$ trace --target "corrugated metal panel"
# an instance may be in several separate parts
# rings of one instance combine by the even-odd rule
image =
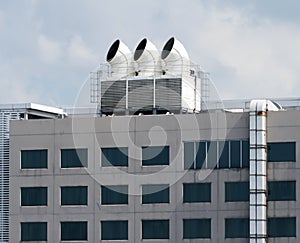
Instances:
[[[101,82],[101,109],[125,109],[126,107],[126,80],[119,80],[117,81],[109,81]]]

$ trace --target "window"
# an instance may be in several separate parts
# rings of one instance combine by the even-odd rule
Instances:
[[[128,221],[101,221],[101,240],[128,240]]]
[[[183,186],[183,202],[186,203],[206,202],[211,202],[211,184],[209,183],[184,183]]]
[[[48,159],[48,152],[46,149],[43,149],[39,150],[22,150],[21,153],[21,169],[47,169]]]
[[[85,221],[80,221],[78,222],[61,222],[61,241],[86,241],[88,240],[88,236],[87,229],[88,223]]]
[[[145,204],[164,203],[169,203],[169,185],[165,184],[167,185],[142,185],[142,203]]]
[[[249,201],[249,182],[225,182],[225,202],[234,202]]]
[[[296,160],[296,143],[294,142],[276,142],[272,143],[268,143],[268,161],[271,162],[295,162]]]
[[[271,201],[295,201],[296,199],[296,182],[294,181],[271,181],[273,182],[268,182],[268,200]]]
[[[144,166],[163,165],[169,165],[169,146],[152,146],[150,147],[142,147],[142,165]]]
[[[249,238],[249,219],[247,218],[233,218],[229,219],[225,219],[225,238]]]
[[[169,220],[142,220],[142,239],[169,239]]]
[[[123,204],[128,204],[128,186],[126,185],[115,185],[111,186],[101,186],[101,204],[104,205]]]
[[[88,163],[88,150],[86,149],[61,149],[61,168],[70,168],[87,167]]]
[[[219,144],[219,168],[229,168],[229,141],[220,141]]]
[[[229,140],[227,141],[211,141],[189,142],[184,142],[184,169],[203,169],[208,168],[212,169],[215,168],[249,168],[249,140]]]
[[[122,147],[124,148],[101,148],[102,154],[101,158],[102,162],[102,166],[106,167],[109,166],[128,166],[128,148],[126,147]]]
[[[242,167],[245,168],[249,168],[249,141],[242,141]]]
[[[233,168],[240,168],[241,166],[241,145],[240,141],[230,141],[230,167]]]
[[[289,218],[285,217],[281,217],[283,218],[268,218],[268,228],[267,226],[268,232],[268,236],[271,237],[296,237],[296,218],[294,217]]]
[[[88,203],[88,187],[86,186],[67,186],[65,187],[61,187],[61,205],[87,205]]]
[[[47,187],[22,187],[21,190],[21,206],[47,206]]]
[[[211,238],[211,219],[183,219],[183,239],[188,239],[207,238]]]
[[[194,163],[195,159],[194,154],[195,156],[194,147],[194,142],[185,142],[184,145],[184,169],[194,169]]]
[[[47,222],[21,222],[21,241],[47,241]]]
[[[206,142],[196,142],[196,169],[206,168]],[[194,154],[193,157],[195,156]]]

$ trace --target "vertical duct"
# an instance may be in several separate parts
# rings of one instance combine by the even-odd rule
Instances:
[[[267,243],[267,137],[267,114],[268,110],[278,111],[278,109],[272,101],[266,100],[252,100],[250,104],[250,110],[249,114],[250,118],[250,156],[250,167],[249,171],[250,195],[249,217],[250,233],[250,243]]]
[[[128,76],[133,76],[134,74],[134,70],[133,59],[132,54],[128,47],[121,41],[120,40],[116,40],[111,46],[107,54],[106,61],[110,64],[111,70],[111,77],[115,79],[116,79]]]
[[[164,46],[161,54],[161,58],[164,62],[163,63],[163,72],[168,75],[172,75],[176,76],[181,75],[189,75],[190,73],[190,61],[189,56],[186,50],[182,44],[176,39],[173,37],[168,40]]]
[[[136,61],[138,65],[137,75],[140,76],[155,76],[160,75],[162,74],[161,61],[160,54],[158,50],[153,43],[148,40],[148,39],[144,38],[138,45],[134,53],[134,61]]]

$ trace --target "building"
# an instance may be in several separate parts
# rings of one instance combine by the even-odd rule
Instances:
[[[299,167],[300,113],[298,107],[284,106],[269,100],[254,100],[236,109],[205,109],[201,104],[200,98],[202,84],[197,81],[202,78],[189,67],[185,69],[186,59],[175,59],[177,64],[163,69],[161,73],[155,74],[158,70],[157,63],[173,55],[174,49],[187,56],[176,40],[171,38],[162,50],[169,51],[158,58],[154,47],[143,40],[138,46],[134,56],[139,68],[131,66],[130,54],[120,41],[115,42],[109,50],[107,60],[111,63],[109,76],[95,83],[96,102],[100,104],[98,116],[81,117],[77,116],[60,119],[12,121],[10,125],[10,188],[10,242],[173,242],[300,242],[300,231],[298,225],[300,209],[297,193],[300,175]],[[159,92],[169,87],[169,80],[178,84],[177,89],[168,96],[162,95],[157,99]],[[190,99],[186,99],[183,93],[184,87]],[[143,57],[146,52],[151,53],[150,57]],[[138,105],[130,105],[131,98]],[[168,74],[173,66],[174,73]],[[103,78],[103,73],[95,72]],[[140,57],[145,60],[139,64]],[[152,60],[151,66],[145,65]],[[139,77],[139,72],[146,73]],[[135,88],[131,88],[134,80]]]
[[[63,110],[52,107],[31,103],[25,104],[19,104],[1,105],[0,108],[0,242],[8,242],[9,236],[9,132],[10,134],[9,121],[12,120],[18,120],[39,119],[43,118],[45,119],[62,118],[66,115]]]

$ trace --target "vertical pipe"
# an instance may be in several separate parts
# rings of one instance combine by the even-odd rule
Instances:
[[[249,223],[250,227],[250,243],[267,243],[267,146],[266,133],[267,125],[266,121],[267,111],[267,100],[255,100],[251,102],[250,109],[250,120],[249,124],[250,128],[250,167],[249,171],[250,195],[250,213],[249,217],[250,221]]]

